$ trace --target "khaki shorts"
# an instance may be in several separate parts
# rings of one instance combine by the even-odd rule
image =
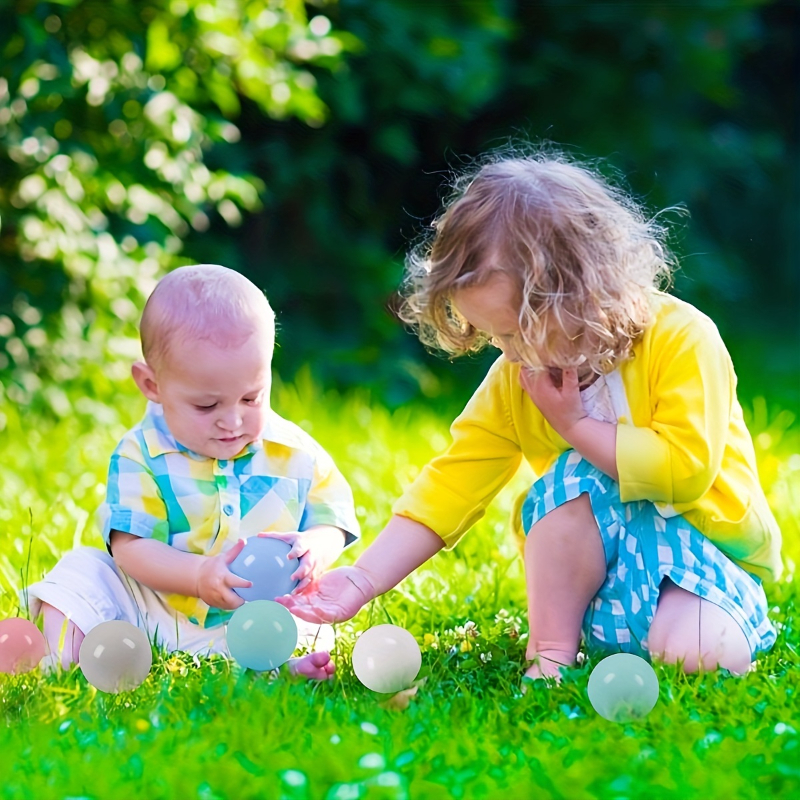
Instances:
[[[152,643],[169,651],[183,651],[192,654],[220,654],[230,657],[223,624],[208,628],[204,628],[190,621],[185,615],[168,605],[160,594],[139,583],[122,572],[109,554],[97,548],[81,547],[66,553],[43,579],[21,593],[21,602],[29,607],[31,618],[35,620],[40,614],[42,602],[50,604],[72,621],[85,634],[101,623],[113,620],[124,620],[143,630]],[[307,647],[316,650],[332,650],[334,643],[334,633],[331,625],[317,625],[294,617],[298,630],[298,647]]]

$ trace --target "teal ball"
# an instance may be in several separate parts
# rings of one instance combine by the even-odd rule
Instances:
[[[289,659],[296,648],[298,639],[298,632],[295,620],[287,609],[274,601],[258,600],[245,604],[236,610],[227,624],[226,635],[228,649],[231,655],[241,666],[258,671],[270,670],[279,667]]]
[[[626,653],[618,653],[605,658],[594,667],[588,682],[588,696],[593,707],[599,715],[612,722],[627,722],[647,716],[656,704],[659,694],[659,686],[657,677],[651,665],[641,657]]]

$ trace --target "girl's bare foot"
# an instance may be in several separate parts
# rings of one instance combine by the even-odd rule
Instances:
[[[524,695],[527,688],[527,683],[539,678],[543,678],[554,681],[556,683],[560,683],[562,678],[560,668],[568,665],[548,657],[540,653],[527,661],[528,667],[524,675],[521,690]]]
[[[291,659],[287,662],[290,674],[312,680],[318,680],[322,681],[332,678],[336,668],[327,651],[320,651],[311,653],[301,657]]]

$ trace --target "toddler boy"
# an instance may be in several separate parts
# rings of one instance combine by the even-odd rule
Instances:
[[[182,267],[163,277],[146,303],[140,328],[144,360],[133,364],[132,376],[148,403],[144,419],[123,437],[111,458],[106,498],[99,515],[108,553],[87,546],[66,553],[45,578],[27,589],[33,619],[42,611],[51,666],[76,664],[83,635],[103,621],[122,619],[142,628],[154,642],[172,651],[228,654],[223,625],[244,601],[233,589],[252,585],[228,570],[247,537],[266,533],[293,545],[288,558],[298,560],[296,594],[322,573],[359,534],[351,490],[327,453],[306,433],[271,410],[269,402],[275,318],[264,294],[241,274],[217,265]],[[335,667],[326,648],[289,662],[290,671],[319,681],[332,677]],[[330,649],[334,631],[296,619],[301,641]]]

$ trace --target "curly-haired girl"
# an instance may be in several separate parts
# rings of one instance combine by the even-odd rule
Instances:
[[[776,640],[761,580],[776,580],[781,573],[780,532],[759,484],[753,445],[736,396],[736,378],[728,352],[713,322],[691,305],[658,290],[672,269],[663,226],[589,168],[549,154],[493,158],[459,181],[430,238],[411,252],[403,318],[416,325],[423,341],[453,354],[468,353],[491,343],[503,351],[451,429],[452,445],[426,467],[393,508],[395,516],[353,567],[337,568],[285,603],[296,615],[315,621],[348,620],[366,602],[387,591],[443,547],[453,548],[526,458],[538,478],[516,507],[515,524],[523,534],[530,631],[526,678],[560,677],[559,667],[575,661],[581,639],[605,652],[624,651],[683,665],[685,671],[723,667],[735,673],[747,672],[757,652],[768,650]]]

